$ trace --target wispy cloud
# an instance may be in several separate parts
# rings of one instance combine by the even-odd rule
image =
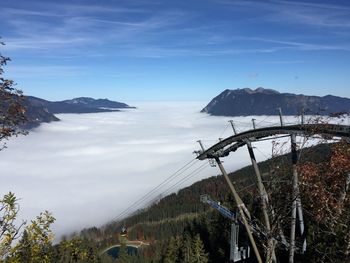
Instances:
[[[325,27],[346,28],[350,27],[350,8],[346,6],[331,4],[323,4],[295,1],[269,0],[271,1],[239,0],[222,0],[220,3],[248,9],[254,8],[262,10],[267,13],[256,18],[268,21],[281,23],[282,22],[287,22],[293,24],[301,24],[309,26]]]
[[[133,40],[137,42],[145,42],[152,37],[148,34],[157,30],[158,32],[164,28],[183,23],[185,19],[183,12],[171,11],[157,14],[151,13],[145,10],[130,8],[119,8],[83,5],[79,6],[73,6],[69,4],[56,4],[54,9],[50,4],[44,6],[44,10],[39,10],[7,8],[0,15],[12,30],[6,38],[6,41],[9,45],[8,49],[17,50],[23,49],[42,50],[60,47],[66,49],[72,49],[89,46],[97,46],[101,44],[120,44]],[[128,16],[129,12],[142,13],[140,16]],[[43,15],[46,19],[40,19]],[[106,15],[101,15],[101,13],[106,13]],[[26,18],[31,15],[31,19]]]
[[[276,64],[276,65],[280,64],[284,65],[282,64],[302,64],[313,63],[313,61],[303,60],[264,60],[266,61],[261,61],[257,63],[260,64]]]
[[[28,65],[24,66],[24,65],[20,66],[18,65],[14,66],[10,64],[6,69],[6,75],[11,76],[20,77],[24,78],[36,76],[45,77],[70,77],[83,76],[88,74],[87,69],[83,67],[65,66],[42,65]]]
[[[350,51],[350,45],[329,44],[325,44],[311,43],[295,41],[279,39],[263,37],[237,37],[237,39],[241,39],[251,41],[270,43],[282,45],[284,45],[284,49],[305,50],[303,51],[311,50],[309,51],[326,50],[337,50]]]
[[[257,23],[257,21],[327,27],[344,28],[350,26],[350,10],[337,5],[316,4],[304,2],[282,1],[263,1],[221,0],[221,4],[233,6],[235,13],[237,8],[248,14],[246,17],[229,20],[222,19],[214,20],[202,20],[206,13],[201,14],[193,10],[186,10],[175,7],[165,8],[160,2],[149,8],[150,2],[138,2],[137,6],[129,4],[108,6],[98,5],[75,5],[67,3],[58,4],[46,3],[42,5],[24,5],[17,8],[6,6],[0,16],[10,29],[5,34],[7,45],[6,49],[14,51],[40,52],[41,55],[84,56],[122,56],[158,58],[170,56],[186,56],[190,54],[194,56],[236,55],[251,53],[269,53],[287,50],[309,51],[314,50],[337,50],[348,51],[349,47],[345,44],[331,44],[329,39],[322,38],[322,43],[312,40],[308,43],[304,41],[299,41],[300,35],[293,39],[273,36],[263,37],[249,36],[249,32],[245,35],[232,29],[233,23],[246,20],[250,23]],[[255,45],[245,45],[254,42],[267,44],[263,46]],[[206,21],[201,24],[197,20]]]

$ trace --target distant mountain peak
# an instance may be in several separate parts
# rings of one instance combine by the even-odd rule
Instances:
[[[272,89],[266,89],[262,87],[259,87],[255,89],[247,88],[239,89],[235,89],[233,90],[227,89],[220,94],[219,96],[222,98],[233,97],[236,95],[243,95],[262,94],[267,94],[265,95],[272,94],[281,94],[277,91]]]
[[[228,94],[226,93],[235,94],[254,94],[258,93],[263,94],[281,94],[277,91],[272,89],[266,89],[262,87],[259,87],[255,89],[256,90],[250,88],[236,89],[233,90],[227,89],[222,93]]]
[[[279,92],[273,89],[266,89],[262,87],[258,87],[260,88],[255,89],[255,93],[271,94],[280,94]]]
[[[76,97],[78,98],[74,98],[70,100],[65,100],[66,103],[71,103],[75,104],[79,103],[83,104],[87,104],[92,102],[96,100],[95,99],[87,97]]]

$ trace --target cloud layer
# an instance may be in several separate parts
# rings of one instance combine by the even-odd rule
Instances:
[[[58,115],[62,121],[43,125],[31,132],[28,136],[15,138],[8,142],[8,148],[0,152],[1,156],[0,168],[2,181],[0,187],[1,195],[11,190],[20,198],[21,218],[30,219],[46,209],[52,212],[57,219],[54,227],[57,237],[90,226],[103,224],[113,219],[133,203],[195,157],[192,152],[199,149],[197,140],[202,139],[204,146],[208,147],[217,142],[219,137],[227,137],[233,133],[227,121],[231,118],[208,116],[210,115],[198,113],[205,103],[159,103],[137,103],[138,109],[112,113],[84,114],[79,115],[73,114]],[[249,164],[247,150],[242,148],[224,161],[228,170],[233,170]],[[218,174],[218,169],[208,166],[197,175],[172,189],[173,191],[202,178]],[[271,153],[271,142],[267,141],[256,144],[256,153],[258,160],[267,159]],[[154,193],[151,199],[161,194],[168,188],[205,163],[199,161],[193,167],[165,187]],[[251,117],[233,118],[238,130],[252,129]],[[255,122],[258,127],[275,124],[279,118],[259,116]],[[285,121],[296,121],[290,117],[286,117]]]

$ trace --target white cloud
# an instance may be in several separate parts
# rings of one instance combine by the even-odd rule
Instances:
[[[185,164],[194,158],[193,151],[199,149],[197,139],[202,139],[206,148],[217,142],[219,137],[226,137],[232,134],[227,117],[214,117],[198,112],[206,103],[157,103],[134,103],[140,108],[123,112],[91,114],[67,114],[58,116],[62,121],[43,125],[33,131],[27,136],[12,139],[8,144],[8,148],[0,152],[1,158],[0,166],[2,179],[0,186],[0,195],[12,190],[21,200],[21,218],[32,219],[41,211],[46,209],[52,212],[57,219],[54,229],[58,237],[62,234],[80,230],[85,227],[106,223]],[[249,164],[247,150],[243,148],[225,160],[225,165],[229,171]],[[271,142],[267,141],[259,144],[257,154],[258,160],[266,159],[271,154]],[[187,185],[196,180],[218,174],[217,168],[207,168],[183,185]],[[251,129],[251,117],[234,118],[238,130]],[[278,117],[261,117],[255,117],[257,126],[263,126],[278,122]],[[172,182],[173,184],[204,163],[199,161],[196,165]],[[151,199],[163,192],[166,188],[154,194]],[[295,121],[288,116],[287,121]]]

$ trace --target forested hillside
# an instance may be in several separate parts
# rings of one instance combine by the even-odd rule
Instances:
[[[117,262],[229,262],[230,221],[206,205],[200,202],[200,194],[207,194],[235,212],[235,206],[227,185],[221,176],[214,176],[201,181],[163,198],[158,202],[120,222],[111,223],[102,228],[85,229],[75,238],[90,249],[100,251],[109,246],[120,242],[120,229],[125,224],[128,228],[128,240],[146,240],[150,246],[144,246],[137,256],[120,258]],[[344,262],[349,259],[349,248],[350,240],[348,228],[350,221],[350,206],[348,197],[340,202],[336,197],[342,190],[340,186],[345,182],[328,176],[332,172],[344,175],[343,172],[350,171],[350,158],[349,147],[347,143],[331,145],[322,145],[309,149],[304,149],[299,162],[302,190],[308,190],[303,193],[302,197],[305,213],[305,220],[308,230],[307,235],[308,247],[306,255],[299,256],[300,262]],[[291,166],[290,155],[286,154],[259,164],[263,175],[263,180],[269,181],[267,188],[276,208],[281,210],[290,200],[287,191],[291,185],[280,182],[291,176]],[[258,220],[261,213],[254,183],[253,171],[251,167],[246,167],[230,174],[230,178],[235,184],[248,208]],[[334,198],[327,211],[322,211],[320,200],[324,200],[324,208],[329,200],[322,199],[328,194]],[[287,260],[287,252],[280,248],[277,255],[280,261]],[[328,193],[322,192],[321,196],[310,186],[327,188]],[[317,178],[310,176],[311,169],[315,172],[316,166],[319,171]],[[252,253],[250,258],[247,262],[256,262]],[[243,242],[245,242],[244,231],[242,226],[241,230]],[[337,207],[339,213],[332,210],[332,204]],[[285,224],[289,224],[289,216],[287,212]],[[193,261],[197,254],[199,261]],[[330,168],[339,170],[329,172]],[[343,160],[336,165],[337,160]],[[315,184],[310,184],[313,179]],[[307,169],[308,173],[303,173]]]

